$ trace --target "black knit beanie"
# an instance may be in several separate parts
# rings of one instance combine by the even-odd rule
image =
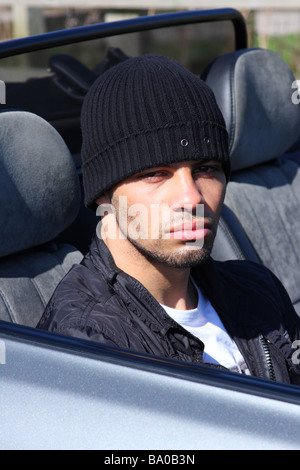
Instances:
[[[168,58],[161,56],[145,55],[125,60],[108,70],[95,81],[88,93],[83,104],[81,120],[83,142],[82,149],[82,167],[86,206],[96,210],[95,200],[106,191],[135,173],[162,165],[188,160],[216,160],[222,163],[227,180],[230,174],[230,164],[228,148],[228,138],[224,120],[211,89],[201,80],[182,66]]]

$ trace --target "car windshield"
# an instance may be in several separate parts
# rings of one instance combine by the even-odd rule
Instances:
[[[113,36],[64,46],[1,59],[0,68],[1,79],[7,82],[22,82],[26,79],[49,76],[49,58],[56,54],[66,54],[74,57],[90,69],[95,69],[106,58],[108,47],[120,48],[129,56],[135,56],[149,53],[165,55],[181,63],[198,75],[215,58],[235,49],[235,39],[232,21],[221,21],[217,23],[190,24],[157,29]],[[215,33],[215,28],[218,28],[218,34]]]
[[[0,105],[0,109],[9,108],[23,110],[35,113],[47,120],[56,128],[65,140],[72,154],[76,156],[80,153],[81,141],[78,122],[83,98],[90,84],[89,77],[92,72],[96,76],[102,73],[106,66],[109,59],[112,64],[117,55],[135,56],[149,53],[166,55],[179,62],[199,76],[210,62],[217,57],[235,49],[235,33],[232,21],[224,20],[217,23],[212,22],[188,24],[115,35],[89,41],[80,42],[12,56],[0,59],[0,78],[6,85],[6,103]],[[85,89],[78,89],[83,83],[87,85]],[[218,34],[214,31],[218,27]]]

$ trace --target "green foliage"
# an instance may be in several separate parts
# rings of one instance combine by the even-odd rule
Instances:
[[[276,52],[288,63],[292,70],[296,78],[300,79],[300,33],[298,34],[291,34],[283,36],[279,36],[269,37],[267,44],[268,49],[270,49]]]
[[[255,12],[251,11],[246,17],[248,32],[249,47],[260,47],[272,50],[283,58],[291,68],[297,80],[300,79],[300,33],[272,36],[265,35],[261,36],[254,32],[254,18]]]

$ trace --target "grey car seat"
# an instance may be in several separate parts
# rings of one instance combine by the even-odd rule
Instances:
[[[0,240],[0,320],[8,321],[30,326],[36,326],[57,284],[73,264],[81,261],[82,255],[77,249],[66,244],[59,245],[52,242],[59,233],[69,226],[76,216],[80,205],[80,190],[78,178],[71,156],[63,140],[53,127],[41,118],[31,113],[20,111],[5,111],[0,114],[0,216],[1,223]]]
[[[228,186],[223,215],[215,243],[213,255],[216,259],[250,259],[264,264],[276,274],[285,286],[297,311],[300,313],[300,169],[298,163],[284,155],[300,137],[300,106],[293,103],[292,97],[295,92],[294,84],[295,78],[286,63],[275,52],[259,49],[249,49],[230,53],[219,58],[210,66],[203,77],[213,90],[220,107],[224,115],[229,136],[229,142],[232,165],[232,177]]]

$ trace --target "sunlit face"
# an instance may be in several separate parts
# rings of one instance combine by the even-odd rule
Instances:
[[[212,248],[225,195],[226,181],[222,166],[218,161],[186,161],[143,171],[130,177],[115,187],[110,194],[110,200],[113,210],[114,218],[123,238],[136,250],[152,262],[178,268],[189,267],[202,263],[209,257]],[[118,243],[118,239],[108,241],[108,243]]]

